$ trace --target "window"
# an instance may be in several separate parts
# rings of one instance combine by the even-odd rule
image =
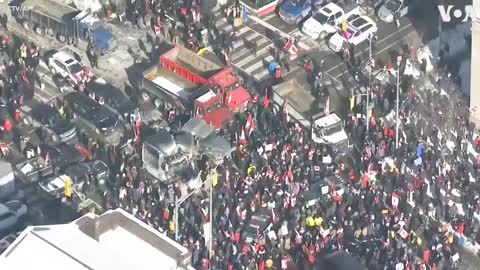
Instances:
[[[5,212],[5,213],[0,214],[0,221],[8,219],[14,218],[15,215],[13,213],[9,212]]]
[[[63,70],[61,71],[68,72],[67,70],[61,62],[57,60],[54,60],[55,65],[59,68]]]
[[[145,145],[144,158],[145,158],[148,165],[149,166],[155,169],[159,169],[159,153],[150,147],[151,146]]]
[[[342,12],[338,11],[340,12],[338,12],[335,14],[335,18],[337,18],[337,19],[341,17],[342,16]]]
[[[362,28],[361,27],[361,32],[365,32],[364,33],[368,31],[368,30],[372,28],[372,26],[373,25],[369,24],[367,25]]]

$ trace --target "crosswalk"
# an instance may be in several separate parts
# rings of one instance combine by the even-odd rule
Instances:
[[[258,80],[263,80],[269,77],[268,69],[264,66],[263,62],[270,62],[274,60],[274,57],[270,54],[269,48],[274,47],[272,40],[245,25],[235,27],[237,39],[234,45],[230,56],[230,60],[233,66],[251,75]],[[233,30],[231,25],[229,25],[224,17],[218,14],[216,22],[216,27],[222,31],[229,32]],[[257,45],[257,50],[256,55],[253,55],[245,45],[243,40],[251,41],[255,41]],[[286,71],[284,71],[282,75],[286,75]]]

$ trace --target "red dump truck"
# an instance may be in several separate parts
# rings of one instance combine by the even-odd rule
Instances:
[[[224,121],[231,118],[231,112],[242,111],[246,109],[250,100],[250,96],[247,90],[241,86],[237,77],[233,72],[231,67],[224,68],[208,60],[181,46],[176,46],[160,56],[160,61],[159,65],[154,66],[144,72],[142,82],[142,88],[151,98],[157,107],[166,109],[177,108],[182,113],[201,118],[211,125],[217,128],[221,128]]]

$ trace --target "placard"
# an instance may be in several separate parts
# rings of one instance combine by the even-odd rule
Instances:
[[[321,189],[322,195],[325,195],[329,193],[329,186],[322,186]]]

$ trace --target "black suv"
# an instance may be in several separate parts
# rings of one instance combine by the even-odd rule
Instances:
[[[114,112],[106,107],[101,105],[87,96],[84,95],[77,92],[68,93],[64,98],[64,105],[67,115],[71,118],[73,123],[84,133],[96,141],[109,145],[118,145],[120,142],[123,135],[123,128],[118,123],[118,119]]]

